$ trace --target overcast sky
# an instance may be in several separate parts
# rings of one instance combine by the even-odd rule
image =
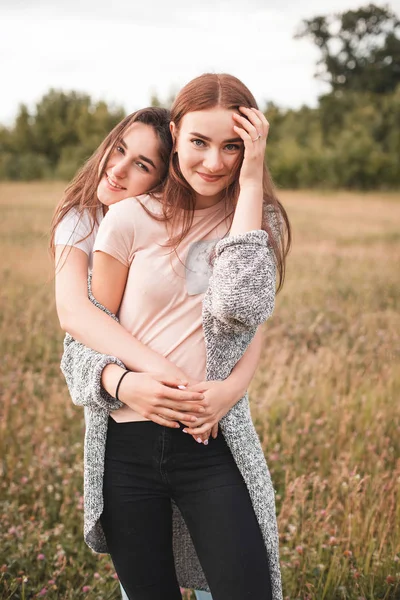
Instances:
[[[129,112],[149,104],[151,93],[156,91],[162,98],[203,72],[229,72],[242,79],[252,91],[261,105],[268,99],[286,107],[315,106],[317,99],[327,88],[312,77],[319,54],[311,41],[292,39],[302,19],[356,8],[368,4],[369,0],[208,0],[194,3],[189,0],[83,0],[0,0],[0,62],[1,68],[0,123],[11,124],[21,102],[33,109],[37,101],[51,88],[88,92],[94,99],[102,99],[122,106]],[[388,6],[400,14],[400,0],[393,0]],[[384,1],[376,0],[375,4],[384,5]]]

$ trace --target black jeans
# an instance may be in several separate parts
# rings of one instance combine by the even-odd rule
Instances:
[[[215,440],[210,438],[209,445],[198,444],[192,437],[178,429],[167,428],[150,421],[126,423],[117,423],[110,417],[107,437],[103,491],[104,508],[101,520],[110,553],[120,580],[130,600],[182,600],[175,571],[172,547],[172,519],[171,498],[175,501],[185,520],[213,596],[213,600],[268,600],[272,598],[267,553],[246,486],[221,432]]]

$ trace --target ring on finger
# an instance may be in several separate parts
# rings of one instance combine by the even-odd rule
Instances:
[[[253,143],[259,140],[259,138],[260,140],[262,136],[261,133],[258,133],[258,135],[255,139],[251,139],[251,140]]]

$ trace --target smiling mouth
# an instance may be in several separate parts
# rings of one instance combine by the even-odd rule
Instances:
[[[127,189],[117,184],[111,179],[107,173],[105,173],[105,174],[107,181],[111,187],[117,190],[125,190]]]
[[[225,175],[211,175],[199,172],[197,172],[199,176],[203,179],[208,182],[216,182],[220,180]]]

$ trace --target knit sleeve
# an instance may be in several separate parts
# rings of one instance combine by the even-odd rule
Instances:
[[[101,384],[101,377],[103,369],[109,364],[116,364],[125,369],[125,365],[118,358],[108,355],[101,354],[91,349],[77,341],[67,333],[64,340],[64,350],[61,362],[61,370],[65,378],[73,403],[77,405],[104,409],[111,411],[121,408],[124,404],[113,397],[105,391]],[[118,320],[116,316],[110,313],[104,306],[97,302],[91,292],[91,280],[89,276],[88,287],[89,299],[100,309],[116,320]]]
[[[276,266],[273,252],[268,243],[268,233],[262,230],[256,230],[222,239],[217,245],[212,275],[208,289],[204,299],[204,308],[216,319],[236,331],[241,331],[249,327],[255,327],[267,320],[272,314],[274,308],[276,284]]]

